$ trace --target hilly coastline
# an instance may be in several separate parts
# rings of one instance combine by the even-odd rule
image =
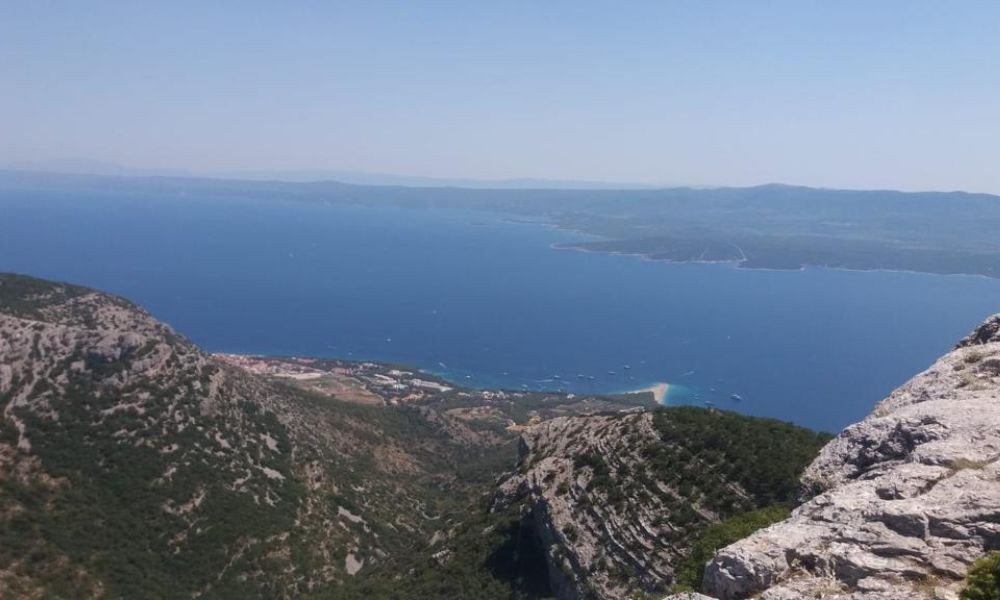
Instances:
[[[326,359],[208,355],[130,301],[86,288],[16,275],[0,275],[0,589],[5,597],[474,598],[642,599],[695,588],[720,599],[822,597],[874,600],[918,596],[956,598],[970,564],[996,547],[996,391],[1000,385],[996,318],[979,328],[952,352],[878,406],[872,416],[834,438],[778,421],[691,407],[654,409],[650,395],[600,396],[467,389],[406,367]]]
[[[16,596],[159,597],[354,597],[375,593],[414,598],[460,590],[486,597],[545,597],[552,592],[543,550],[533,562],[523,558],[545,540],[521,514],[537,501],[529,497],[492,500],[495,478],[515,467],[518,439],[534,439],[536,427],[578,422],[582,429],[609,418],[636,440],[636,457],[659,444],[650,427],[651,396],[591,397],[464,390],[431,377],[391,366],[306,359],[209,356],[127,300],[85,288],[13,275],[0,276],[0,375],[3,485],[0,505],[5,535],[0,562],[0,588]],[[686,497],[697,489],[684,487],[663,496],[682,517],[666,512],[656,522],[684,539],[725,513],[720,508],[691,510]],[[736,481],[726,511],[754,505]],[[657,566],[658,575],[636,583],[638,589],[659,587],[667,570]],[[399,579],[416,568],[426,573],[423,586]],[[622,569],[621,557],[608,556],[607,569]],[[692,439],[670,444],[679,453]],[[595,500],[611,488],[591,488]],[[728,416],[739,422],[756,423],[747,417]],[[601,471],[609,483],[620,475]],[[722,480],[711,489],[728,489]]]
[[[962,192],[904,192],[888,190],[838,190],[774,184],[740,188],[588,189],[482,189],[459,187],[410,187],[386,185],[360,185],[329,181],[302,182],[170,177],[123,177],[0,170],[0,190],[19,192],[69,190],[111,197],[148,194],[181,196],[198,195],[214,198],[431,209],[484,210],[584,233],[599,239],[564,246],[598,252],[632,254],[669,262],[731,262],[743,268],[794,270],[812,266],[860,270],[885,270],[1000,277],[1000,245],[990,224],[1000,219],[1000,196]]]
[[[1000,600],[1000,26],[1000,3],[880,2],[383,3],[379,2],[0,2],[0,404],[0,600]]]
[[[788,420],[816,429],[835,431],[863,417],[873,404],[949,347],[954,339],[995,308],[990,299],[1000,293],[1000,278],[901,273],[877,273],[815,268],[802,271],[754,271],[727,264],[670,264],[607,254],[552,249],[553,244],[578,244],[594,238],[554,227],[541,219],[495,210],[474,191],[460,190],[463,209],[439,205],[437,191],[387,193],[383,201],[367,202],[368,187],[342,198],[317,184],[315,195],[263,196],[254,181],[245,192],[230,182],[114,179],[43,191],[43,183],[8,188],[0,174],[0,209],[10,226],[0,238],[0,269],[83,283],[117,293],[144,305],[208,351],[260,355],[329,357],[390,362],[421,369],[473,388],[611,394],[667,382],[672,400]],[[611,195],[591,206],[565,199],[566,209],[609,211],[628,198]],[[670,209],[670,201],[649,200],[650,219]],[[766,196],[757,203],[766,207],[776,201]],[[621,208],[630,215],[644,204]],[[525,206],[541,212],[546,202]]]

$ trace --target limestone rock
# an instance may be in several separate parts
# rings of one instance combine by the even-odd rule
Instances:
[[[594,596],[604,598],[628,597],[628,585],[651,587],[671,579],[670,563],[678,554],[678,548],[666,542],[664,535],[678,526],[657,516],[670,515],[663,496],[653,495],[645,502],[635,502],[625,498],[617,508],[608,501],[607,492],[595,489],[591,484],[595,477],[593,469],[575,464],[574,457],[596,452],[608,465],[608,476],[613,478],[612,487],[621,488],[633,480],[627,473],[637,473],[637,467],[643,463],[642,453],[649,443],[659,443],[650,412],[625,415],[557,418],[527,429],[521,436],[522,472],[501,483],[494,504],[501,508],[526,498],[530,526],[546,548],[551,589],[561,600]],[[628,578],[616,579],[612,572],[629,573]],[[677,492],[665,489],[666,498]]]
[[[533,533],[546,555],[550,590],[561,600],[642,598],[664,593],[678,583],[687,583],[691,567],[687,562],[693,545],[710,525],[759,507],[764,502],[754,480],[746,476],[748,465],[760,466],[758,476],[769,478],[768,464],[785,472],[791,463],[799,473],[828,438],[788,424],[690,407],[679,407],[668,411],[592,415],[553,419],[525,429],[521,436],[522,454],[520,468],[500,485],[494,501],[495,510],[521,509],[522,530]],[[796,483],[793,474],[780,493],[790,501]],[[782,435],[783,448],[775,453],[773,439]]]
[[[726,600],[752,597],[770,600],[808,597],[865,600],[889,600],[907,598],[956,598],[968,566],[987,551],[1000,549],[1000,372],[1000,314],[989,319],[929,368],[893,392],[864,420],[847,428],[824,448],[802,477],[808,498],[788,519],[721,550],[708,566],[702,588],[712,596]]]

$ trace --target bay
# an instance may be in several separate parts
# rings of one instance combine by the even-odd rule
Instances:
[[[87,285],[127,296],[209,351],[327,356],[401,363],[433,371],[464,385],[518,389],[561,389],[577,393],[620,392],[667,381],[672,386],[667,402],[705,404],[834,431],[866,415],[878,400],[935,359],[990,313],[1000,311],[1000,281],[977,277],[810,269],[798,272],[741,270],[729,265],[667,264],[629,257],[555,249],[554,245],[580,239],[580,235],[481,211],[330,205],[322,203],[144,194],[130,195],[0,190],[0,269]]]

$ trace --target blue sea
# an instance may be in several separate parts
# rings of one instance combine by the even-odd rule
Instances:
[[[156,195],[100,197],[84,194],[1,191],[0,196],[0,269],[88,285],[128,296],[209,351],[371,359],[413,365],[470,386],[616,393],[665,381],[673,385],[667,403],[702,403],[834,431],[866,415],[877,401],[944,352],[987,315],[1000,310],[1000,281],[974,277],[810,269],[798,272],[740,270],[729,265],[665,264],[636,258],[555,249],[552,245],[581,239],[581,235],[488,212],[370,207]]]

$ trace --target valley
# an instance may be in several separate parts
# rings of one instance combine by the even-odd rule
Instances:
[[[652,395],[591,396],[464,389],[434,377],[396,366],[323,359],[207,355],[130,301],[84,288],[14,275],[0,275],[0,399],[2,403],[0,517],[5,532],[0,557],[0,588],[25,598],[55,595],[197,597],[425,597],[457,590],[483,598],[575,596],[590,588],[556,573],[588,569],[598,598],[623,589],[665,591],[700,530],[731,515],[790,499],[787,482],[826,438],[789,425],[695,408],[652,413]],[[801,437],[802,459],[785,465],[784,486],[760,495],[744,476],[723,466],[760,456],[774,427]],[[553,495],[574,505],[606,523],[604,530],[581,522],[575,534],[565,522],[547,526],[543,508]],[[700,431],[716,422],[746,430],[739,438],[761,446],[719,448],[721,454],[704,455]],[[564,541],[570,534],[581,545],[565,568],[555,559],[553,531]],[[620,539],[620,551],[582,561],[603,536]],[[639,560],[648,534],[670,543]],[[624,514],[652,520],[634,535]],[[569,429],[552,448],[539,444],[550,432]],[[617,456],[610,469],[599,456]]]
[[[833,438],[788,423],[693,407],[652,408],[652,394],[604,396],[466,389],[431,375],[396,365],[328,359],[207,354],[128,300],[91,289],[18,275],[0,275],[0,591],[15,597],[207,597],[424,598],[428,597],[610,599],[701,589],[725,600],[839,588],[853,600],[888,600],[899,585],[953,597],[969,564],[996,547],[995,506],[997,351],[997,318],[987,321],[935,365],[889,397],[865,420]],[[777,543],[802,557],[785,564],[768,553]]]

